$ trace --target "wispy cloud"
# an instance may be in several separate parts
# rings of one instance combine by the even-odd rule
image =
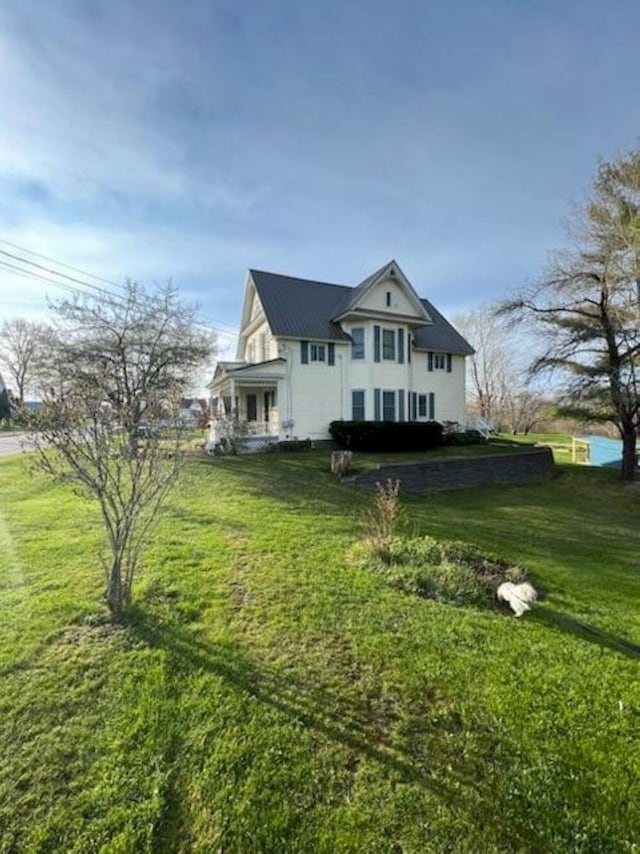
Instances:
[[[546,251],[561,240],[560,223],[571,199],[582,195],[599,154],[610,155],[636,142],[640,105],[635,92],[640,66],[635,40],[640,9],[628,0],[610,6],[598,1],[524,4],[502,0],[427,3],[411,0],[396,6],[380,1],[310,4],[248,0],[144,0],[140,2],[67,0],[35,5],[6,0],[0,11],[0,53],[2,60],[0,163],[0,236],[115,280],[128,276],[151,282],[171,277],[213,317],[237,324],[245,267],[253,266],[354,283],[389,257],[397,257],[418,288],[446,309],[487,299],[537,272]],[[5,294],[16,296],[17,277],[0,273],[1,314],[17,313]],[[20,281],[25,308],[42,287]]]

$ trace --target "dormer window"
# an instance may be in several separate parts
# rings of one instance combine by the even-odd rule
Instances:
[[[391,306],[391,293],[392,292],[388,291],[386,293],[386,306],[389,307]]]

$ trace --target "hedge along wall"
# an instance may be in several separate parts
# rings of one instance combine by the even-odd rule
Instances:
[[[373,489],[378,482],[385,482],[388,478],[401,480],[401,492],[420,494],[426,492],[468,488],[498,484],[523,484],[547,481],[554,477],[555,471],[552,452],[549,448],[537,448],[518,452],[481,456],[441,457],[415,463],[383,464],[347,480],[358,488]]]

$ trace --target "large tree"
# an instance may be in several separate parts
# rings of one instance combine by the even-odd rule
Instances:
[[[131,603],[134,575],[146,537],[184,463],[184,429],[179,414],[181,398],[190,390],[198,372],[211,355],[214,343],[210,334],[197,324],[195,309],[182,303],[171,286],[150,294],[134,283],[129,283],[122,299],[87,297],[60,301],[54,305],[56,333],[50,368],[51,385],[44,393],[43,406],[32,421],[32,441],[39,467],[52,476],[71,482],[80,493],[97,502],[106,535],[108,558],[104,560],[106,579],[105,599],[111,611],[117,615]]]
[[[636,439],[640,424],[639,371],[640,367],[640,151],[635,151],[613,162],[600,162],[589,198],[571,226],[572,248],[553,256],[541,281],[521,291],[503,305],[502,311],[531,323],[543,344],[542,354],[531,366],[533,373],[554,373],[560,383],[565,413],[589,421],[611,422],[616,425],[623,442],[622,479],[633,480],[636,472]]]

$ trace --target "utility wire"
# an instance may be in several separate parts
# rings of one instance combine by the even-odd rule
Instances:
[[[46,255],[34,251],[14,243],[5,239],[0,238],[0,243],[10,246],[15,249],[33,256],[56,264],[57,265],[97,280],[117,287],[121,289],[122,285],[113,281],[68,264]]]
[[[105,278],[68,264],[46,255],[34,251],[2,238],[0,238],[0,243],[9,246],[20,251],[41,259],[46,260],[57,265],[113,286],[119,289],[125,288],[122,284]],[[118,295],[108,290],[89,283],[75,279],[57,271],[53,271],[27,259],[21,258],[20,260],[25,263],[40,267],[59,276],[64,276],[85,286],[108,294],[119,299]],[[220,332],[225,326],[230,334],[237,335],[237,331],[225,324],[214,319],[210,323],[215,324],[215,328]],[[18,257],[2,250],[0,251],[4,254],[14,258]]]
[[[16,266],[0,258],[0,267],[9,270],[32,280],[52,285],[77,295],[88,296],[87,291],[81,288],[87,288],[99,294],[103,302],[109,302],[104,298],[106,294],[111,300],[115,300],[122,304],[127,300],[124,296],[68,275],[0,249],[0,254],[17,261],[28,264],[37,270],[31,270]],[[198,326],[211,329],[219,335],[235,339],[237,336],[237,332],[221,328],[209,322],[198,322]],[[65,282],[61,282],[37,271],[41,270],[74,283],[76,287]]]

